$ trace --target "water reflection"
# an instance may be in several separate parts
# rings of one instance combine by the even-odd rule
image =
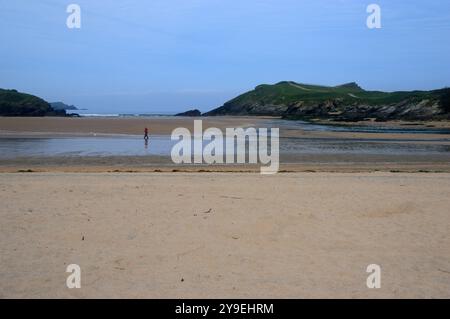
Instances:
[[[151,155],[165,155],[169,154],[173,143],[170,139],[170,136],[152,136],[152,147],[148,148],[148,141],[144,142],[144,147],[142,147],[142,138],[126,137],[87,137],[65,138],[0,138],[0,158],[10,158],[32,156],[122,156],[132,155],[134,156]]]
[[[87,137],[65,138],[0,138],[0,158],[11,158],[32,156],[36,157],[55,156],[140,156],[151,155],[170,156],[172,146],[178,141],[171,141],[170,136],[152,136],[151,147],[149,147],[149,140],[144,140],[144,147],[142,147],[142,137]],[[369,139],[335,139],[325,138],[321,139],[295,138],[280,138],[280,154],[388,154],[399,155],[403,154],[410,155],[430,155],[435,154],[450,155],[450,145],[445,141],[436,141],[432,143],[419,142],[412,140],[408,142],[397,140]],[[219,155],[225,154],[224,150],[215,150]],[[225,140],[225,145],[231,141]],[[204,141],[205,145],[210,142]]]

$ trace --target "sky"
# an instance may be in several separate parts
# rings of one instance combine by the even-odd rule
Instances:
[[[450,1],[434,0],[421,1],[415,0],[238,0],[68,0],[0,0],[0,87],[38,95],[49,102],[60,101],[88,109],[92,113],[171,113],[196,108],[205,111],[218,107],[228,100],[261,84],[270,84],[285,80],[314,84],[335,85],[354,81],[367,90],[396,90],[435,89],[450,86]],[[367,16],[366,8],[373,2],[381,7],[381,29],[369,29],[366,24]],[[69,14],[65,11],[72,2],[81,7],[81,28],[69,29],[65,23]]]

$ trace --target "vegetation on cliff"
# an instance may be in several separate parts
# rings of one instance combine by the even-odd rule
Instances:
[[[49,103],[42,99],[33,95],[28,94],[19,92],[16,90],[10,90],[0,89],[0,116],[65,116],[66,114],[65,110],[54,110]]]
[[[361,120],[368,118],[374,118],[378,120],[403,119],[450,119],[450,88],[430,91],[402,91],[394,92],[366,91],[354,82],[332,87],[297,83],[290,81],[284,81],[273,85],[259,85],[253,90],[245,93],[227,102],[222,106],[203,115],[261,115],[280,116],[293,119],[300,119],[323,118],[346,121]]]

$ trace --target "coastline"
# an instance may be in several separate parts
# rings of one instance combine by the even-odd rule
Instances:
[[[203,119],[203,128],[216,127],[223,130],[228,127],[262,127],[280,125],[280,138],[299,139],[298,143],[321,141],[333,141],[337,139],[352,143],[366,142],[401,143],[405,145],[414,145],[450,147],[450,135],[430,133],[395,133],[307,130],[292,125],[296,122],[277,122],[278,118],[268,117],[244,117],[220,116],[194,118],[190,117],[149,117],[141,118],[131,117],[109,118],[65,118],[43,117],[38,118],[12,117],[0,117],[0,138],[25,138],[29,139],[62,138],[128,138],[141,139],[144,126],[149,128],[150,136],[160,134],[169,136],[174,128],[183,127],[193,130],[193,119]],[[260,165],[173,165],[170,157],[155,155],[137,156],[133,155],[125,156],[38,156],[7,158],[0,158],[0,172],[22,172],[26,171],[41,172],[187,172],[258,172]],[[280,154],[280,172],[374,172],[378,171],[391,172],[450,172],[450,159],[444,154],[401,155],[387,154]],[[399,122],[383,124],[399,127]]]

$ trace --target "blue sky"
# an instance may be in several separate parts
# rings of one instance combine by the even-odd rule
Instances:
[[[221,105],[227,100],[262,83],[275,83],[283,80],[330,85],[356,81],[367,90],[397,90],[432,89],[450,86],[450,1],[434,0],[421,1],[413,0],[366,1],[360,0],[159,0],[140,1],[136,0],[38,0],[0,0],[0,88],[13,88],[40,96],[49,101],[63,101],[98,113],[175,112],[195,107],[205,111]],[[368,29],[366,7],[372,3],[380,4],[382,12],[382,29]],[[66,8],[72,2],[81,6],[81,29],[68,29]]]

